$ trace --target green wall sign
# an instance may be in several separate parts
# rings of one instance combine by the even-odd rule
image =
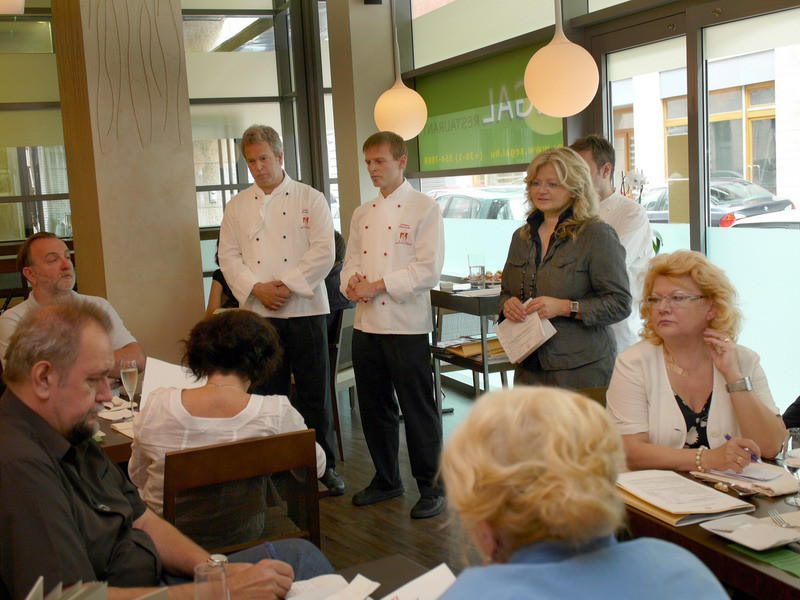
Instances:
[[[562,120],[538,113],[526,97],[523,84],[523,75],[529,59],[541,45],[510,52],[444,72],[417,78],[416,89],[425,100],[428,108],[428,119],[425,127],[418,137],[421,172],[527,163],[542,150],[563,145]]]

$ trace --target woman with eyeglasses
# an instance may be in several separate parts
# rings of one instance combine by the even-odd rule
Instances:
[[[535,312],[542,318],[550,319],[557,333],[516,367],[515,384],[549,385],[571,389],[607,386],[610,379],[615,355],[615,341],[609,326],[630,315],[631,302],[623,248],[615,231],[598,216],[598,200],[586,162],[571,148],[557,148],[543,151],[530,163],[525,180],[531,209],[526,224],[514,232],[503,274],[503,281],[499,304],[499,316],[519,323]]]
[[[630,469],[673,469],[686,471],[725,470],[740,472],[756,457],[775,457],[784,441],[785,429],[771,395],[758,355],[735,341],[740,328],[741,314],[736,307],[736,292],[723,271],[698,252],[683,250],[653,258],[645,278],[641,314],[644,324],[641,341],[618,356],[607,396],[607,408],[622,434]]]

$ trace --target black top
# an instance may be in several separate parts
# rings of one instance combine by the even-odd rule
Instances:
[[[355,304],[347,299],[340,291],[340,275],[345,257],[346,251],[346,244],[344,238],[338,231],[334,230],[335,252],[335,261],[331,270],[325,279],[325,284],[329,302],[329,309],[331,313],[355,306]]]
[[[229,308],[239,308],[239,304],[232,291],[229,287],[222,273],[221,269],[217,269],[213,272],[212,277],[213,281],[217,281],[222,287],[222,295],[220,303],[220,308],[228,309]]]
[[[153,541],[145,532],[131,528],[131,524],[146,511],[136,489],[92,439],[74,446],[8,390],[0,399],[0,599],[24,599],[40,574],[44,576],[45,593],[61,582],[68,586],[78,581],[105,580],[110,586],[127,587],[160,585],[161,562]]]
[[[704,406],[699,413],[694,412],[682,399],[678,394],[674,395],[685,421],[687,434],[684,448],[698,448],[701,446],[709,447],[707,432],[707,426],[712,394],[710,394]]]

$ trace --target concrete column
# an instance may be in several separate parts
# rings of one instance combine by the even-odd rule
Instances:
[[[53,0],[52,9],[79,287],[82,293],[107,297],[148,355],[176,362],[180,355],[178,341],[186,336],[191,326],[202,316],[204,303],[187,84],[179,0]]]
[[[352,212],[363,202],[371,199],[377,194],[364,165],[361,147],[365,139],[378,130],[373,117],[374,106],[379,96],[393,85],[395,81],[390,6],[388,0],[380,5],[364,5],[363,0],[340,0],[336,2],[328,2],[327,10],[328,20],[338,178],[342,232],[347,238]]]

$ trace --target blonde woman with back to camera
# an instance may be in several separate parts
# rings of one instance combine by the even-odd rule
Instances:
[[[515,600],[595,597],[599,598],[664,600],[685,597],[726,600],[726,593],[708,569],[688,551],[664,541],[647,538],[618,543],[612,534],[623,524],[625,510],[614,484],[624,459],[620,437],[601,406],[577,393],[549,387],[519,387],[482,396],[464,422],[452,435],[443,452],[441,468],[449,503],[483,558],[485,567],[465,569],[441,600],[485,598]]]
[[[607,409],[623,437],[629,469],[726,470],[740,472],[756,457],[774,457],[779,452],[785,436],[785,429],[769,390],[765,373],[755,352],[736,343],[742,315],[736,307],[736,292],[723,271],[698,252],[683,250],[653,258],[645,276],[641,316],[644,322],[643,340],[618,356],[607,396]]]

